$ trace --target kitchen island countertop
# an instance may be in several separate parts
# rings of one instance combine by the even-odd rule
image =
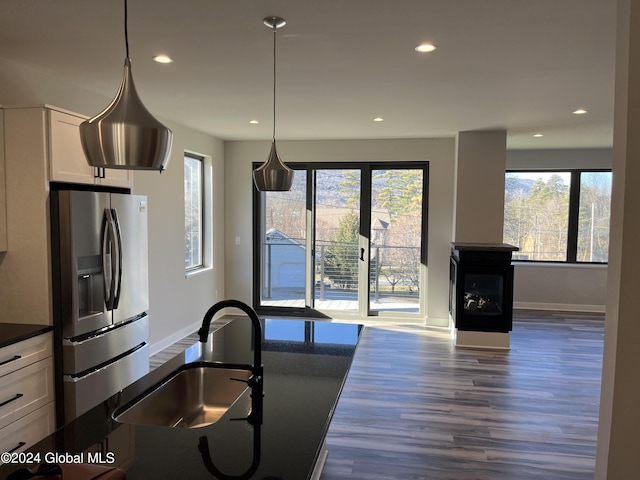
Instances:
[[[359,325],[316,321],[263,319],[262,361],[264,368],[263,422],[255,427],[245,420],[251,409],[250,389],[246,390],[219,421],[211,425],[198,428],[174,428],[159,426],[121,424],[112,419],[113,412],[132,402],[184,364],[194,362],[211,362],[227,364],[252,364],[252,325],[247,317],[239,317],[210,335],[206,344],[196,343],[135,383],[62,428],[30,449],[30,454],[40,453],[41,461],[55,452],[63,455],[54,457],[59,461],[94,463],[100,455],[126,472],[127,479],[191,479],[232,478],[301,480],[310,479],[317,461],[322,460],[325,436],[349,369],[363,327]],[[202,444],[207,445],[211,462],[222,475],[215,475],[208,469]],[[10,472],[25,465],[14,464],[0,466],[0,479],[4,479]]]

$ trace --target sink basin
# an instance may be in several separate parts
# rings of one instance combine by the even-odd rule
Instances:
[[[120,423],[163,426],[182,428],[196,428],[212,424],[219,420],[247,388],[247,383],[234,380],[231,378],[247,380],[252,373],[244,370],[209,365],[187,364],[171,374],[156,387],[131,405],[115,411],[113,418]]]

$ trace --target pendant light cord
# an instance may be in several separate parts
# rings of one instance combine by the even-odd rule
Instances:
[[[128,20],[128,15],[127,0],[124,0],[124,31],[125,37],[126,57],[128,60],[129,56],[129,49],[128,30],[128,26],[127,28]]]
[[[276,124],[276,34],[277,28],[274,20],[273,31],[273,142],[275,142]]]

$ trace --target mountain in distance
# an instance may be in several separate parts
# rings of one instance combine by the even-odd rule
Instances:
[[[536,181],[532,179],[508,176],[505,179],[505,192],[507,197],[522,191],[525,197],[528,195],[530,190]]]

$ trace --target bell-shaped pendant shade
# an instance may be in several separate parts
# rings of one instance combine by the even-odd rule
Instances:
[[[277,152],[275,138],[272,143],[269,155],[266,161],[259,167],[253,171],[253,177],[256,188],[260,191],[286,191],[290,190],[293,182],[294,175],[294,171],[285,165],[281,160]]]
[[[81,143],[89,165],[96,167],[137,170],[157,170],[161,172],[167,167],[172,146],[172,131],[166,127],[153,117],[142,103],[136,91],[131,72],[131,63],[129,57],[125,59],[123,79],[116,97],[104,111],[80,125]]]

